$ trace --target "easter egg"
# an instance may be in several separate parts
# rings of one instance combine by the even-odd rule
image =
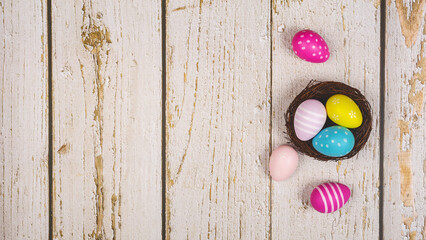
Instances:
[[[355,128],[359,127],[362,123],[363,119],[361,112],[357,104],[350,98],[345,95],[340,94],[336,94],[329,98],[326,103],[326,108],[328,117],[334,122],[339,125],[349,128]]]
[[[293,38],[292,43],[292,47],[295,54],[299,57],[306,61],[314,63],[322,63],[328,60],[330,55],[328,47],[324,39],[317,33],[311,30],[303,30],[296,33]]]
[[[327,118],[326,109],[323,104],[319,101],[314,99],[308,99],[300,104],[296,110],[294,120],[294,129],[297,137],[302,141],[306,141],[312,138],[321,130],[325,123]]]
[[[341,157],[347,154],[353,149],[355,142],[354,136],[350,130],[344,127],[340,126],[333,126],[324,129],[313,138],[312,143],[314,148],[319,152],[324,155],[331,157]]]
[[[345,185],[340,183],[331,182],[327,183],[324,183],[317,186],[312,192],[310,198],[311,204],[316,211],[323,213],[330,213],[342,208],[344,204],[346,204],[351,195],[350,189]]]
[[[269,165],[270,174],[273,180],[277,181],[281,181],[286,179],[290,177],[295,171],[298,165],[298,155],[296,151],[291,147],[287,145],[281,145],[272,152]]]

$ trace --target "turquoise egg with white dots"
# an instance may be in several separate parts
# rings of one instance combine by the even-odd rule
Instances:
[[[324,129],[315,136],[312,141],[313,147],[320,153],[330,157],[340,157],[344,156],[350,152],[354,148],[355,141],[354,137],[351,131],[344,127],[340,126],[332,126]]]

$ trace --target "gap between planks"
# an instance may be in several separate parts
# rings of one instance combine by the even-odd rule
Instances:
[[[385,64],[385,60],[386,52],[385,54],[386,44],[386,1],[382,0],[380,3],[380,66],[380,92],[379,107],[380,111],[379,136],[379,173],[379,180],[380,184],[379,189],[379,239],[383,239],[383,216],[384,200],[383,196],[384,186],[384,127],[385,103],[385,84],[386,78],[385,70],[386,72]]]
[[[53,240],[53,178],[53,82],[52,45],[52,0],[47,0],[47,23],[48,59],[48,74],[47,78],[48,82],[48,193],[48,216],[49,228],[48,239]]]
[[[161,230],[161,234],[162,240],[166,240],[166,193],[167,189],[166,182],[166,145],[167,143],[166,138],[167,114],[166,116],[167,92],[166,93],[167,85],[167,63],[166,59],[167,55],[166,46],[166,29],[167,0],[161,0],[161,44],[162,48],[161,51],[162,57],[161,61],[162,71],[162,82],[161,97],[162,101],[161,108],[162,106],[161,112],[162,116],[161,117],[162,121],[161,126],[161,157],[162,161],[161,166],[161,183],[162,189],[161,193],[162,197],[161,210],[162,225]]]

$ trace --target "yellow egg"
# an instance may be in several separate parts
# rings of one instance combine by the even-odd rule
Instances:
[[[363,120],[361,112],[359,108],[355,102],[350,98],[344,95],[340,94],[336,94],[329,98],[326,103],[326,109],[328,117],[334,122],[339,125],[344,127],[351,128],[356,128],[361,125]]]

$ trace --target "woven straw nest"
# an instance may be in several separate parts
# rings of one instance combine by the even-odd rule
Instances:
[[[296,97],[290,105],[286,113],[286,123],[287,133],[291,141],[293,146],[298,152],[323,161],[348,159],[356,155],[365,145],[369,137],[372,127],[372,117],[370,104],[358,89],[349,86],[343,83],[330,81],[323,82],[312,80]],[[349,129],[353,134],[355,139],[355,144],[352,150],[347,155],[340,157],[329,157],[318,152],[312,145],[312,140],[304,141],[299,140],[294,129],[294,117],[297,107],[303,102],[308,99],[314,99],[318,100],[324,104],[324,106],[329,97],[330,97],[336,94],[342,94],[347,96],[353,100],[358,105],[363,117],[363,121],[360,127]],[[331,126],[337,125],[328,118],[323,128]]]

